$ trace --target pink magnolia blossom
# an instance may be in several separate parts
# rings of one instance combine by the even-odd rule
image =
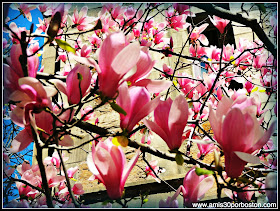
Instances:
[[[237,198],[243,202],[250,202],[252,198],[252,197],[255,193],[255,191],[245,191],[249,189],[254,189],[254,186],[250,185],[249,185],[244,188],[243,187],[244,192],[239,192],[233,191],[233,192],[232,194],[232,190],[226,189],[224,191],[227,196],[232,199]],[[233,196],[234,194],[234,198]]]
[[[68,73],[66,80],[66,86],[65,83],[64,83],[59,80],[53,80],[53,81],[60,91],[61,91],[68,96],[68,99],[69,103],[74,104],[78,104],[83,97],[87,94],[91,83],[91,73],[89,67],[77,63],[73,69]]]
[[[234,45],[227,44],[226,46],[223,46],[223,60],[228,61],[230,61],[232,59],[234,52]]]
[[[9,96],[15,91],[21,89],[19,88],[18,79],[24,77],[24,75],[21,64],[19,61],[19,57],[22,53],[20,44],[13,44],[10,51],[10,57],[6,58],[8,64],[4,64],[4,71],[4,101],[8,101]],[[28,76],[31,77],[36,77],[37,71],[39,67],[39,58],[36,56],[31,56],[33,57],[28,57],[27,62]]]
[[[190,16],[194,17],[195,15],[191,12],[190,11],[190,6],[188,5],[177,3],[173,3],[173,5],[172,3],[173,7],[176,11],[177,12],[181,15],[182,14],[187,14],[185,15]]]
[[[251,92],[254,87],[254,83],[253,85],[249,80],[247,82],[246,80],[244,87],[245,85],[245,89],[246,89],[248,93],[252,93]]]
[[[188,207],[192,207],[192,203],[194,203],[200,201],[204,196],[207,191],[212,187],[214,183],[214,179],[212,176],[204,175],[198,176],[195,171],[196,165],[189,170],[184,179],[183,184],[178,189],[183,193],[184,201],[184,205]]]
[[[224,30],[227,25],[230,21],[225,19],[223,19],[219,17],[213,15],[213,19],[212,20],[211,16],[208,16],[210,20],[213,24],[220,32],[222,35],[224,32]]]
[[[92,106],[88,105],[90,106],[87,106],[83,109],[81,109],[81,117],[84,117],[82,116],[86,115],[83,120],[86,121],[91,120],[95,117],[95,113],[92,112],[87,115],[85,114],[87,113],[91,111],[93,109]]]
[[[168,26],[171,28],[176,29],[174,30],[179,31],[179,29],[185,29],[189,27],[190,25],[190,23],[187,23],[186,20],[187,16],[186,14],[176,15],[175,16],[175,11],[173,7],[168,8],[168,11],[166,11],[166,13],[167,18],[166,19],[167,23],[168,21]]]
[[[100,47],[102,41],[101,38],[99,38],[95,33],[90,36],[88,38],[89,41],[93,47],[98,48]]]
[[[89,58],[90,57],[90,53],[92,53],[92,48],[91,46],[87,46],[85,43],[80,50],[79,48],[76,52],[76,54],[77,56]]]
[[[58,52],[58,56],[56,60],[56,62],[60,60],[65,63],[66,63],[67,59],[67,55],[66,52]]]
[[[174,70],[169,66],[167,66],[164,62],[163,67],[163,72],[167,74],[172,76],[174,72]],[[165,76],[167,75],[163,74],[161,75]]]
[[[103,183],[107,190],[108,195],[112,199],[116,199],[121,198],[124,188],[125,183],[130,172],[136,163],[140,154],[140,150],[138,150],[133,158],[127,164],[124,152],[122,150],[121,146],[117,146],[112,143],[112,138],[109,138],[104,141],[100,141],[95,147],[94,143],[92,147],[92,152],[88,155],[87,159],[87,163],[90,170],[94,175],[96,179]]]
[[[201,46],[199,42],[197,40],[195,45],[191,45],[189,49],[190,53],[192,56],[192,57],[196,57],[200,58],[201,56],[206,55],[206,48]]]
[[[249,106],[241,110],[240,108],[236,107],[232,108],[234,101],[228,97],[224,96],[217,106],[216,112],[212,109],[210,104],[210,109],[209,120],[214,133],[214,137],[221,146],[224,152],[225,158],[225,170],[228,176],[234,178],[238,177],[241,173],[248,161],[243,160],[237,156],[236,152],[241,152],[251,154],[262,147],[269,139],[276,127],[276,122],[273,122],[269,129],[265,133],[260,126],[260,124],[255,115],[256,109],[256,105]]]
[[[72,167],[67,170],[67,174],[69,178],[73,178],[75,173],[79,170],[79,168],[77,165],[76,167]]]
[[[103,42],[100,49],[98,61],[99,68],[97,68],[98,75],[99,79],[99,88],[103,95],[111,98],[115,97],[118,88],[121,80],[124,76],[127,73],[136,65],[140,57],[140,47],[138,43],[133,43],[125,46],[125,42],[126,43],[124,34],[122,32],[114,33],[107,36],[107,37]]]
[[[210,47],[206,48],[206,51],[208,59],[219,61],[220,59],[221,49],[217,48],[217,46],[214,46],[210,45]]]
[[[55,151],[50,158],[50,156],[49,156],[45,158],[43,162],[45,166],[46,165],[50,165],[55,166],[58,168],[60,168],[61,162],[59,155],[57,151]],[[65,155],[66,154],[62,153],[62,158],[64,162],[68,160],[69,158],[70,157],[65,157]]]
[[[31,170],[31,169],[24,172],[21,177],[21,180],[24,180],[29,183],[36,187],[41,187],[42,183],[42,180],[40,175],[38,175],[38,173]],[[39,191],[30,187],[30,186],[20,182],[16,182],[16,186],[19,192],[19,195],[22,196],[26,196],[34,198],[39,192]]]
[[[193,43],[194,43],[198,40],[204,45],[208,45],[209,43],[208,39],[207,38],[204,34],[201,34],[208,26],[210,24],[206,23],[198,27],[196,27],[191,31],[190,38]]]
[[[161,98],[157,98],[151,101],[150,95],[146,89],[142,87],[132,87],[128,89],[127,83],[123,83],[119,88],[119,95],[117,99],[116,100],[117,104],[123,108],[126,112],[127,114],[125,115],[120,113],[120,127],[128,132],[131,132],[136,124],[155,109],[159,103]]]
[[[18,102],[16,107],[12,110],[11,119],[16,122],[19,118],[24,125],[29,124],[29,112],[38,113],[40,113],[43,109],[44,108],[49,106],[50,105],[50,101],[49,97],[50,97],[56,94],[58,92],[52,87],[44,87],[41,83],[40,81],[35,78],[31,77],[23,77],[18,80],[19,88],[20,89],[15,91],[10,95],[10,99],[13,101]]]
[[[178,192],[179,188],[172,197],[168,196],[167,199],[162,200],[162,198],[159,202],[159,208],[177,208],[179,207],[177,197],[178,196],[180,192],[179,191]]]
[[[172,150],[179,149],[182,143],[182,137],[184,129],[187,123],[188,117],[188,104],[186,100],[183,95],[179,95],[174,101],[170,97],[165,101],[161,101],[157,107],[154,112],[154,122],[145,119],[144,124],[151,130],[157,134],[165,141],[171,151]]]
[[[72,21],[76,26],[79,31],[84,31],[93,28],[93,25],[89,23],[91,23],[96,20],[96,18],[90,17],[87,16],[88,7],[87,6],[83,6],[78,14],[77,8],[74,9],[73,16],[70,16],[70,18]]]
[[[149,175],[153,177],[156,181],[160,183],[161,182],[160,179],[159,180],[157,176],[161,173],[165,172],[165,169],[161,168],[158,165],[158,161],[156,160],[152,160],[154,161],[150,161],[149,164],[150,166],[147,165],[145,169],[146,176],[150,176]],[[156,176],[155,174],[156,172]]]
[[[205,144],[201,144],[197,143],[197,144],[199,151],[197,154],[198,159],[199,158],[202,158],[209,153],[213,151],[216,147],[214,144],[214,143]]]
[[[21,14],[28,19],[28,21],[32,22],[32,19],[31,12],[29,12],[37,8],[37,6],[35,5],[33,5],[21,3],[19,5],[17,4],[12,4],[11,7],[12,9],[19,10]]]
[[[256,55],[258,56],[254,57],[253,62],[253,67],[259,69],[263,67],[265,65],[266,65],[267,60],[268,58],[266,54],[259,54],[261,55]]]

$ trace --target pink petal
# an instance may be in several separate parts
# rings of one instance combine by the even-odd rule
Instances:
[[[136,65],[139,59],[140,55],[140,46],[138,42],[136,42],[131,44],[130,44],[120,51],[116,56],[112,62],[112,65],[111,65],[115,72],[119,75],[123,75],[127,73],[130,69]]]
[[[151,130],[161,137],[162,139],[166,141],[167,139],[168,141],[168,135],[166,134],[166,130],[165,132],[160,126],[159,128],[159,125],[149,120],[144,119],[144,121],[143,119],[145,125]]]
[[[27,131],[29,130],[25,128],[17,134],[17,136],[13,140],[11,144],[10,152],[12,153],[16,153],[23,150],[29,146],[29,145],[33,140],[32,134],[31,133],[30,135],[31,131]]]
[[[132,117],[128,127],[128,131],[131,131],[135,125],[156,108],[160,101],[160,98],[158,97],[153,100],[149,102],[145,105],[136,113]]]
[[[159,80],[143,79],[139,81],[136,81],[138,82],[131,84],[134,86],[142,86],[146,88],[150,93],[159,93],[169,88],[172,84],[172,82],[171,81]]]
[[[124,186],[125,182],[126,181],[128,176],[129,176],[129,174],[136,163],[139,157],[141,151],[140,150],[140,149],[141,148],[137,149],[136,153],[132,159],[131,159],[125,168],[123,172],[121,183],[122,186]]]

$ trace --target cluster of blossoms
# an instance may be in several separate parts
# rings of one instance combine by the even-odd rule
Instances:
[[[58,73],[66,78],[65,82],[54,77],[43,84],[36,74],[44,69],[39,70],[39,57],[41,49],[37,41],[29,37],[25,41],[20,37],[34,32],[18,26],[8,18],[6,22],[10,22],[8,32],[13,44],[9,46],[5,41],[4,46],[10,48],[4,67],[4,102],[9,103],[11,121],[24,128],[12,141],[8,153],[17,153],[27,148],[30,143],[34,141],[37,147],[47,147],[53,144],[58,147],[74,147],[72,128],[80,123],[95,122],[95,126],[99,125],[99,121],[94,112],[95,108],[86,104],[91,99],[99,99],[100,105],[109,104],[119,115],[121,132],[113,137],[102,138],[94,136],[91,150],[87,157],[87,165],[93,175],[89,180],[97,180],[104,185],[110,198],[114,200],[122,199],[126,180],[141,155],[141,146],[137,149],[133,158],[127,163],[123,148],[129,145],[131,136],[138,125],[146,126],[141,141],[143,146],[152,145],[151,133],[157,134],[164,142],[171,153],[175,153],[176,164],[182,165],[184,158],[180,149],[185,140],[192,140],[198,147],[197,159],[203,160],[204,156],[213,152],[223,154],[225,160],[224,167],[217,161],[216,170],[222,167],[224,180],[229,177],[233,180],[241,176],[247,163],[260,163],[261,160],[268,165],[276,167],[275,160],[269,159],[269,154],[262,153],[262,158],[257,157],[262,150],[274,148],[270,138],[276,129],[276,122],[272,122],[265,131],[262,127],[264,115],[269,109],[263,109],[260,97],[261,92],[257,92],[253,80],[258,79],[261,86],[266,88],[265,93],[270,96],[277,91],[277,81],[276,58],[266,50],[261,40],[249,41],[240,37],[237,47],[223,43],[222,48],[210,45],[208,39],[203,33],[210,24],[206,23],[196,25],[186,22],[187,17],[195,17],[188,5],[173,3],[165,11],[165,20],[159,23],[151,16],[144,15],[153,8],[158,10],[159,4],[146,4],[145,10],[111,3],[103,4],[97,18],[88,16],[88,7],[84,6],[79,10],[75,7],[72,16],[68,14],[71,4],[41,4],[33,7],[23,4],[16,8],[31,22],[31,11],[38,8],[46,18],[40,19],[34,34],[48,36],[47,42],[58,47],[56,62],[62,61],[65,65],[63,70]],[[179,73],[165,64],[160,72],[161,80],[151,79],[151,73],[157,61],[153,59],[149,49],[155,48],[167,57],[174,56],[173,38],[165,38],[168,29],[184,30],[190,42],[189,52],[194,61],[199,61],[205,64],[205,72],[196,78],[184,72]],[[78,182],[69,190],[66,184],[66,178],[72,178],[79,168],[69,168],[66,174],[61,168],[61,160],[56,152],[50,157],[45,158],[43,163],[48,187],[56,187],[52,202],[59,207],[73,207],[78,196],[84,193],[82,185]],[[24,163],[16,168],[21,178],[32,186],[17,181],[16,185],[20,196],[20,201],[14,200],[8,205],[11,207],[47,207],[46,195],[40,196],[43,185],[39,164],[31,165]],[[199,175],[196,170],[202,168],[195,166],[186,173],[183,183],[172,197],[160,201],[159,207],[178,207],[177,196],[182,193],[185,207],[191,207],[193,202],[201,200],[214,183],[213,170]],[[69,28],[75,28],[80,33],[93,32],[88,38],[89,45],[78,37],[72,46],[65,41]],[[229,21],[215,16],[208,17],[224,39]],[[150,175],[160,182],[158,174],[163,172],[154,159],[145,170],[146,175]],[[198,121],[209,121],[213,133],[208,137],[197,133]],[[172,85],[180,92],[175,98],[164,98],[162,93],[168,93]],[[276,17],[272,16],[270,20],[275,35],[277,30]],[[237,197],[251,201],[252,190],[249,196],[234,192]],[[5,166],[5,177],[10,177],[15,171]],[[268,177],[268,187],[274,187],[274,177]],[[22,63],[24,51],[26,51],[26,68]],[[242,88],[233,88],[233,83],[242,84]],[[269,199],[275,197],[275,193],[269,192]],[[260,75],[253,74],[246,76],[253,70]],[[28,44],[26,49],[22,48],[24,42]],[[74,199],[70,197],[70,190],[74,195]],[[61,102],[54,99],[61,96]],[[80,112],[80,119],[75,116]],[[232,199],[236,196],[228,194]],[[194,62],[193,66],[200,65]]]
[[[21,178],[23,180],[36,187],[40,189],[31,188],[33,187],[21,182],[16,182],[16,186],[18,190],[19,195],[22,199],[19,201],[15,200],[15,199],[10,202],[7,207],[38,208],[47,208],[46,200],[46,196],[41,194],[42,182],[41,173],[38,164],[32,166],[27,162],[23,162],[21,165],[17,166],[16,170]],[[63,171],[60,166],[61,161],[59,156],[57,152],[54,152],[52,156],[44,158],[44,163],[47,180],[49,187],[55,190],[53,202],[59,207],[74,207],[72,200],[69,196],[69,191],[66,185],[65,173]],[[81,183],[75,183],[72,188],[72,190],[76,198],[80,195],[84,193],[83,187]],[[73,168],[69,168],[67,171],[69,178],[73,178],[75,174],[78,170],[78,166]],[[68,157],[64,157],[62,153],[63,161],[69,160]],[[28,196],[28,201],[24,198]],[[36,200],[39,196],[40,200]],[[17,175],[15,177],[17,180]]]

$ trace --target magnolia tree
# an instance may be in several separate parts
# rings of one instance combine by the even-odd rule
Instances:
[[[7,207],[85,207],[80,197],[84,192],[82,184],[77,180],[74,184],[69,182],[78,170],[78,166],[66,169],[64,152],[70,152],[91,142],[91,150],[88,154],[86,162],[92,175],[89,180],[97,180],[104,185],[111,201],[105,206],[109,207],[114,203],[118,203],[125,207],[129,206],[128,196],[124,191],[127,178],[140,157],[148,164],[144,172],[162,182],[159,173],[163,171],[158,165],[156,160],[148,160],[147,153],[181,165],[189,164],[193,166],[185,175],[183,182],[179,187],[173,188],[175,194],[158,202],[159,207],[178,207],[178,197],[183,197],[183,207],[192,207],[192,203],[200,201],[209,189],[216,186],[218,200],[221,200],[222,189],[235,202],[246,202],[255,201],[258,196],[265,195],[267,202],[276,202],[277,194],[277,150],[273,143],[273,136],[276,136],[277,53],[277,7],[272,4],[249,4],[249,9],[244,9],[246,4],[238,4],[242,12],[236,13],[213,4],[190,4],[176,3],[172,4],[152,3],[129,5],[107,3],[102,5],[96,17],[88,16],[88,6],[84,6],[79,9],[73,4],[12,4],[3,6],[19,10],[21,14],[13,19],[6,17],[3,30],[9,34],[9,39],[3,39],[4,61],[4,103],[9,107],[7,113],[13,124],[23,128],[3,150],[4,166],[3,172],[5,185],[15,183],[20,197],[6,204]],[[120,128],[118,132],[99,126],[98,119],[94,122],[96,109],[107,105],[119,114]],[[53,74],[44,74],[44,67],[39,68],[39,57],[46,45],[56,49],[56,62],[65,64],[63,69],[56,65]],[[241,37],[236,45],[225,44],[229,28],[236,23],[241,27],[250,27],[255,37],[253,42]],[[37,164],[31,165],[21,158],[16,165],[10,163],[10,158],[26,149],[33,141]],[[31,10],[39,9],[43,16],[35,31],[33,23],[30,28],[16,26],[15,20],[21,16],[32,22]],[[211,45],[204,33],[211,22],[219,31],[219,47]],[[168,37],[169,30],[184,31],[184,41],[180,50],[174,49],[175,37]],[[174,57],[176,61],[174,69],[164,63],[162,68],[155,67],[157,61],[152,58],[151,53],[158,54],[160,59]],[[89,134],[90,139],[77,146],[74,141],[79,139],[79,135],[74,133],[74,126]],[[153,139],[151,134],[157,134],[169,150],[163,151],[153,148]],[[207,17],[196,25],[193,21],[195,7],[208,13]],[[194,76],[183,70],[190,67],[204,70],[203,76]],[[135,155],[128,160],[124,151],[127,146],[135,148]],[[190,150],[192,145],[197,145],[199,151],[197,156],[191,155]],[[212,163],[205,162],[204,158],[209,152],[214,154]],[[142,136],[141,141],[136,141],[131,138],[136,132]],[[251,10],[257,11],[258,18],[250,17]],[[43,158],[42,149],[48,149],[49,155]],[[44,38],[44,44],[40,46],[36,38]],[[211,127],[208,131],[202,125],[208,122]],[[86,43],[81,40],[81,35],[89,37]],[[181,145],[187,143],[187,150],[183,152]],[[157,17],[161,17],[162,22],[156,22]],[[177,91],[176,95],[171,95],[172,90]],[[157,77],[150,77],[152,71]],[[68,13],[73,6],[73,14]],[[91,107],[90,102],[98,102]]]

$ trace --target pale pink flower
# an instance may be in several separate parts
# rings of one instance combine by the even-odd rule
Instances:
[[[157,107],[154,112],[154,122],[145,119],[144,124],[151,130],[157,134],[165,141],[171,151],[172,150],[179,149],[182,143],[182,137],[184,129],[187,123],[188,117],[188,104],[186,100],[183,95],[179,95],[174,101],[170,97],[165,101],[161,101]]]
[[[123,108],[126,112],[126,115],[120,113],[120,127],[124,130],[128,132],[131,132],[136,124],[155,109],[159,103],[160,99],[161,98],[157,98],[151,101],[151,98],[149,93],[145,88],[141,87],[132,87],[128,89],[127,83],[123,83],[119,88],[119,94],[116,100],[117,104]]]
[[[242,172],[244,168],[248,161],[243,160],[238,156],[236,152],[241,152],[251,154],[260,149],[269,139],[271,135],[274,131],[276,127],[276,122],[273,122],[268,130],[265,133],[260,126],[260,124],[255,115],[256,109],[256,105],[249,106],[241,110],[241,109],[237,107],[233,107],[234,101],[228,97],[224,96],[217,106],[216,112],[212,109],[210,104],[210,110],[209,119],[212,129],[214,133],[214,137],[221,146],[224,152],[225,158],[225,170],[228,176],[234,178],[238,177]]]
[[[60,60],[65,63],[67,60],[67,55],[65,51],[63,52],[58,52],[58,56],[56,60],[56,62]]]
[[[19,10],[21,14],[28,19],[28,21],[32,22],[32,18],[31,14],[30,10],[31,11],[37,8],[37,6],[35,5],[33,5],[21,3],[19,5],[14,3],[14,4],[11,5],[11,8],[17,10]]]
[[[163,67],[163,72],[165,72],[167,74],[172,76],[174,72],[174,70],[169,66],[167,66],[164,62]],[[167,75],[163,74],[161,75],[165,76]]]
[[[223,19],[214,15],[213,14],[213,18],[212,20],[211,16],[208,16],[210,20],[213,24],[220,32],[222,35],[224,32],[224,30],[227,25],[230,21],[225,19]]]
[[[209,24],[207,23],[205,23],[199,26],[200,27],[196,27],[191,31],[190,38],[193,43],[194,43],[198,40],[204,45],[208,45],[209,43],[208,39],[207,38],[204,34],[200,34],[208,27]]]
[[[206,48],[201,46],[200,43],[201,42],[196,41],[196,44],[195,45],[191,45],[189,49],[190,53],[192,57],[196,57],[200,58],[201,56],[206,55]]]
[[[77,165],[76,167],[72,167],[67,170],[67,174],[69,178],[73,178],[75,173],[79,170],[79,168]]]
[[[3,64],[4,68],[3,72],[4,80],[4,102],[8,101],[9,96],[16,90],[19,90],[20,88],[17,80],[25,76],[24,75],[21,64],[19,60],[19,58],[22,53],[21,46],[18,44],[13,44],[10,50],[10,57],[6,58],[8,64]],[[28,76],[33,77],[35,78],[36,76],[39,65],[39,60],[38,56],[31,56],[33,57],[28,57],[27,61],[28,65],[27,66],[28,72]]]
[[[210,45],[210,47],[206,48],[206,51],[208,59],[219,61],[220,59],[221,49],[220,49],[215,46]]]
[[[102,42],[101,38],[99,38],[95,33],[93,34],[92,35],[88,37],[88,39],[92,46],[96,48],[99,48]]]
[[[92,106],[88,105],[90,106],[87,106],[83,109],[81,109],[81,117],[85,118],[82,120],[85,121],[91,120],[95,117],[95,113],[92,112],[84,117],[85,114],[89,112],[93,109]]]
[[[204,175],[198,176],[195,171],[196,165],[189,170],[184,179],[183,184],[178,189],[183,193],[184,201],[184,205],[187,207],[192,207],[192,203],[194,203],[200,201],[204,196],[207,191],[212,187],[214,183],[214,179],[212,176]]]
[[[230,61],[232,59],[234,52],[234,45],[227,44],[226,46],[223,46],[223,57],[222,57],[224,61]]]
[[[167,12],[166,13],[167,17],[166,20],[168,24],[168,27],[175,29],[177,31],[179,31],[179,29],[185,29],[189,27],[190,25],[191,24],[186,22],[187,15],[184,14],[180,15],[174,15],[174,8],[169,7]]]
[[[151,175],[149,176],[151,176],[159,183],[161,182],[159,178],[157,176],[161,173],[165,172],[165,169],[159,167],[158,164],[158,160],[152,160],[154,161],[150,161],[149,164],[150,166],[147,165],[145,168],[146,177],[147,176]],[[151,169],[150,167],[151,165]],[[156,176],[155,174],[156,172]]]
[[[199,151],[197,154],[198,159],[199,158],[202,158],[209,153],[213,151],[216,147],[214,144],[214,143],[205,144],[201,144],[197,143],[197,144]]]
[[[93,25],[89,23],[91,23],[96,20],[96,18],[90,17],[87,16],[88,8],[87,6],[83,6],[80,11],[80,13],[78,13],[77,8],[75,8],[72,16],[70,16],[70,18],[75,25],[79,31],[84,31],[93,28]]]
[[[92,53],[92,47],[87,45],[88,44],[84,44],[80,50],[79,48],[76,52],[76,54],[77,56],[89,58],[90,56],[91,51]]]
[[[233,191],[233,194],[232,191],[233,190],[225,189],[225,191],[224,191],[227,196],[232,199],[237,198],[243,202],[250,202],[252,198],[252,197],[255,193],[255,191],[245,191],[249,189],[254,189],[254,186],[250,185],[249,185],[244,188],[243,187],[244,192],[239,192]],[[234,198],[233,196],[234,194]]]
[[[112,143],[112,138],[109,138],[104,141],[98,142],[96,146],[93,143],[92,147],[92,151],[87,158],[87,162],[89,169],[100,182],[103,183],[107,190],[108,195],[112,199],[118,199],[122,196],[124,188],[125,183],[130,172],[136,163],[140,154],[140,150],[138,150],[133,158],[127,164],[124,152],[122,150],[121,146],[117,146]]]

